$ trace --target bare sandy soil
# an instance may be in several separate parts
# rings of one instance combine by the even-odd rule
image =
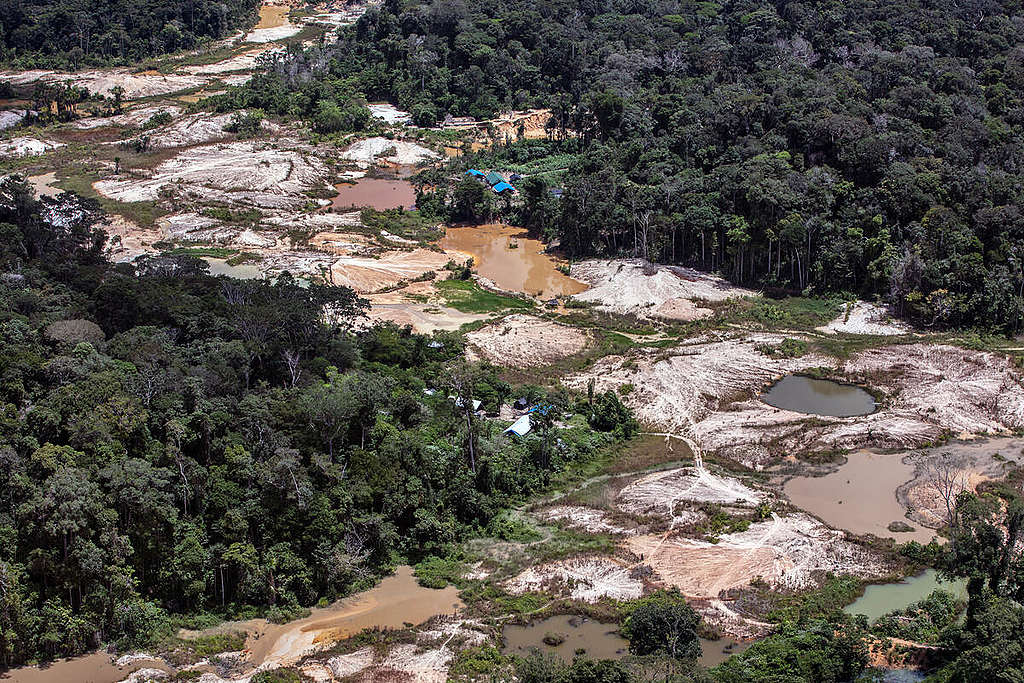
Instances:
[[[835,449],[883,448],[908,449],[931,443],[948,431],[965,436],[1004,432],[1024,426],[1024,393],[1018,373],[1004,356],[939,345],[917,344],[885,347],[856,354],[845,363],[812,354],[793,359],[773,359],[756,351],[757,343],[778,344],[782,337],[751,334],[743,339],[723,341],[698,340],[667,351],[637,350],[629,358],[610,356],[600,360],[589,370],[566,380],[567,385],[583,391],[592,378],[599,392],[630,384],[635,388],[623,398],[644,422],[671,432],[691,434],[700,448],[728,456],[752,467],[762,467],[776,456]],[[760,401],[756,395],[772,381],[788,373],[816,367],[836,367],[841,375],[880,390],[885,396],[881,409],[870,415],[843,418],[809,415],[775,408]]]
[[[612,520],[607,512],[587,507],[575,505],[556,505],[534,512],[533,516],[543,521],[560,523],[567,527],[592,533],[600,533],[623,536],[637,534],[637,528],[621,525]]]
[[[64,144],[54,141],[24,136],[10,138],[7,140],[0,140],[0,157],[13,157],[36,156],[64,146]]]
[[[75,85],[85,88],[94,94],[110,96],[113,88],[119,86],[124,89],[124,97],[129,100],[168,94],[200,86],[206,83],[208,79],[188,74],[162,74],[154,72],[133,73],[126,69],[85,71],[72,74],[40,70],[33,71],[0,73],[0,80],[8,80],[14,85],[27,85],[38,81],[47,82],[59,82],[72,81]]]
[[[420,276],[427,272],[440,270],[450,260],[446,254],[424,249],[416,249],[411,251],[400,251],[386,252],[378,258],[351,256],[342,257],[335,262],[331,269],[334,284],[348,286],[360,293],[369,293],[398,284],[402,280],[410,280]]]
[[[641,579],[632,577],[629,567],[615,559],[606,557],[581,557],[528,568],[505,583],[505,588],[514,595],[534,591],[545,591],[587,602],[594,602],[606,597],[618,600],[636,599],[642,594],[643,586]]]
[[[78,119],[71,124],[74,128],[82,130],[89,130],[106,126],[138,127],[144,124],[153,116],[161,112],[165,112],[176,118],[182,111],[181,107],[174,105],[163,105],[161,106],[145,106],[132,109],[124,113],[108,117],[97,116]]]
[[[13,127],[18,124],[28,115],[29,111],[25,109],[0,110],[0,130],[4,130]]]
[[[378,161],[385,161],[389,163],[403,165],[413,165],[440,157],[437,153],[421,145],[412,142],[376,137],[363,139],[351,144],[341,153],[342,158],[364,164],[372,164]]]
[[[328,173],[325,163],[310,150],[298,143],[284,147],[287,142],[240,141],[185,149],[174,157],[160,164],[146,177],[134,178],[114,177],[95,182],[94,188],[104,196],[124,202],[158,200],[162,189],[199,198],[281,209],[297,209],[303,207],[307,198],[301,193],[316,188],[330,189],[326,181]]]
[[[616,499],[616,505],[625,512],[642,516],[658,515],[673,521],[673,525],[690,523],[693,519],[690,513],[681,519],[675,507],[681,502],[712,503],[745,507],[754,506],[768,497],[748,487],[735,478],[713,474],[703,467],[688,467],[657,472],[648,475],[624,487]]]
[[[591,340],[590,335],[584,331],[524,314],[513,314],[496,323],[467,334],[467,357],[471,360],[483,359],[500,366],[522,368],[548,365],[581,352],[587,347]]]
[[[594,303],[599,310],[621,314],[629,314],[644,318],[659,318],[677,320],[692,320],[710,316],[711,311],[698,305],[694,300],[716,301],[753,294],[750,290],[742,289],[712,275],[681,267],[651,264],[639,259],[626,260],[592,260],[572,265],[571,276],[589,284],[591,289],[575,296],[580,300]]]
[[[225,130],[232,120],[233,114],[214,115],[202,113],[185,115],[167,125],[147,134],[149,139],[149,145],[152,150],[205,144],[229,138],[233,135]],[[267,134],[278,135],[283,131],[281,127],[268,121],[263,121],[260,126]]]
[[[373,116],[381,119],[390,124],[408,124],[411,120],[411,114],[401,110],[389,103],[374,103],[366,105]]]
[[[718,598],[723,591],[747,586],[758,577],[775,589],[785,590],[804,589],[815,586],[824,573],[850,574],[867,578],[884,576],[890,569],[881,559],[860,546],[846,541],[844,532],[833,530],[808,515],[799,513],[751,524],[746,531],[721,536],[717,544],[696,540],[660,535],[638,536],[626,539],[626,546],[654,569],[664,583],[678,587],[687,596],[699,598]]]
[[[892,318],[887,309],[882,305],[861,301],[856,301],[847,305],[839,316],[828,324],[817,329],[822,332],[885,336],[895,336],[913,333],[912,328],[907,324]]]

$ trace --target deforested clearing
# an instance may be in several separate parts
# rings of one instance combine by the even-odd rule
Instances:
[[[306,202],[304,191],[316,188],[329,188],[326,182],[328,171],[322,160],[308,150],[296,148],[284,149],[273,143],[247,141],[203,146],[187,149],[160,164],[147,177],[133,178],[115,177],[97,181],[93,187],[104,196],[124,202],[153,201],[159,199],[162,187],[170,193],[187,191],[198,198],[228,201],[272,208],[298,208]]]
[[[859,352],[843,363],[831,357],[813,353],[790,359],[774,359],[756,350],[760,344],[778,344],[783,337],[753,334],[741,340],[713,341],[698,340],[667,351],[638,350],[628,357],[610,356],[598,361],[590,370],[565,381],[581,391],[592,378],[599,392],[630,384],[634,387],[623,399],[645,423],[670,431],[690,434],[702,449],[718,452],[753,467],[761,467],[774,457],[804,452],[875,447],[899,449],[914,448],[934,441],[947,433],[964,436],[1005,433],[1024,426],[1024,393],[1017,370],[1005,356],[944,345],[919,344],[890,346]],[[757,398],[759,392],[785,374],[830,366],[841,376],[877,389],[884,397],[879,410],[871,415],[848,417],[812,415],[771,407]]]
[[[653,568],[663,583],[678,587],[686,596],[698,598],[716,598],[724,591],[748,586],[758,577],[774,589],[785,590],[806,589],[817,585],[825,573],[850,574],[866,578],[884,576],[890,569],[886,561],[862,547],[846,540],[844,532],[831,529],[808,515],[800,513],[751,524],[746,531],[724,535],[715,543],[662,535],[635,536],[625,541],[627,548]]]
[[[598,309],[614,313],[682,320],[692,320],[710,316],[711,311],[694,304],[693,300],[718,301],[754,293],[734,285],[718,277],[683,267],[652,264],[639,259],[622,260],[592,260],[573,265],[570,276],[591,285],[589,290],[575,296],[578,300],[594,303]]]
[[[379,160],[402,165],[413,165],[439,157],[437,153],[416,143],[377,137],[360,140],[353,143],[342,152],[342,158],[365,164],[371,164]]]
[[[819,331],[830,333],[840,333],[883,336],[897,336],[912,333],[912,328],[904,322],[894,319],[885,306],[862,301],[856,301],[847,305],[836,319],[824,326],[818,328]]]
[[[607,512],[588,507],[573,505],[557,505],[534,512],[534,516],[544,521],[560,523],[567,527],[591,533],[604,533],[614,535],[634,535],[637,529],[619,524],[612,520]]]
[[[88,117],[74,121],[72,125],[78,129],[87,130],[107,126],[141,126],[156,114],[163,112],[173,117],[178,116],[182,111],[181,107],[173,105],[164,105],[162,106],[148,106],[138,107],[124,113],[108,117]]]
[[[591,336],[584,331],[524,314],[513,314],[500,321],[467,334],[467,355],[471,360],[484,359],[496,365],[521,368],[547,365],[578,354],[590,344]]]
[[[632,482],[621,490],[616,500],[617,507],[628,513],[645,516],[652,515],[662,516],[676,523],[688,523],[693,514],[688,514],[682,519],[677,519],[675,508],[678,503],[685,502],[749,506],[757,505],[764,497],[734,478],[712,474],[703,468],[687,467],[654,473]]]
[[[514,594],[538,591],[546,591],[587,602],[595,602],[605,597],[620,600],[636,599],[642,594],[643,585],[639,578],[633,578],[630,568],[612,558],[604,557],[581,557],[551,563],[529,568],[505,583],[505,589]]]

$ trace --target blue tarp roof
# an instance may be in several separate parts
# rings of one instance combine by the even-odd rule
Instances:
[[[493,186],[494,192],[499,193],[509,190],[515,191],[514,187],[506,182],[499,182]]]
[[[470,169],[464,174],[479,177],[485,177],[485,175],[482,171],[475,169]]]

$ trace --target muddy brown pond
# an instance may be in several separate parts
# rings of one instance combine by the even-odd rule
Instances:
[[[448,228],[440,246],[446,250],[462,252],[473,258],[475,267],[479,274],[506,290],[536,295],[546,298],[581,293],[588,286],[566,275],[558,269],[559,263],[551,255],[544,253],[544,244],[538,240],[528,238],[525,228],[496,224],[489,224],[480,226]]]
[[[620,659],[629,653],[629,641],[619,635],[616,624],[607,624],[574,615],[559,615],[532,622],[527,625],[508,625],[503,629],[504,653],[526,656],[533,650],[557,654],[564,662],[571,662],[577,650],[583,650],[590,659]],[[751,643],[741,643],[725,639],[714,641],[700,638],[702,654],[698,661],[703,667],[711,667],[721,663],[729,657],[746,649]],[[562,643],[556,644],[545,643],[545,636],[558,636]]]
[[[872,534],[884,538],[893,538],[902,543],[914,540],[926,545],[936,533],[906,519],[907,510],[896,498],[896,488],[914,478],[914,466],[904,463],[901,455],[879,455],[864,450],[848,454],[846,463],[830,474],[822,477],[794,477],[785,483],[784,492],[796,506],[813,514],[834,527],[844,529],[857,534]],[[887,526],[894,521],[908,523],[916,529],[910,532],[891,532]]]
[[[865,390],[856,386],[798,375],[788,375],[771,385],[761,398],[768,404],[778,408],[803,413],[839,417],[848,417],[872,414],[877,408],[874,398]]]
[[[416,199],[415,189],[409,181],[399,178],[374,178],[364,177],[353,183],[342,183],[335,186],[339,194],[332,200],[332,208],[339,209],[364,208],[369,207],[380,211],[396,208],[410,209],[415,205]]]

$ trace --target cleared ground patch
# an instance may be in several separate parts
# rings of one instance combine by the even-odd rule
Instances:
[[[548,365],[581,352],[587,347],[591,340],[590,335],[584,331],[524,314],[513,314],[498,322],[467,334],[467,356],[473,360],[483,359],[500,366],[522,368]]]
[[[620,600],[634,599],[641,596],[643,589],[642,581],[632,576],[630,568],[612,558],[604,557],[584,557],[560,561],[529,568],[505,583],[505,589],[514,594],[543,591],[587,602],[594,602],[605,597]]]

